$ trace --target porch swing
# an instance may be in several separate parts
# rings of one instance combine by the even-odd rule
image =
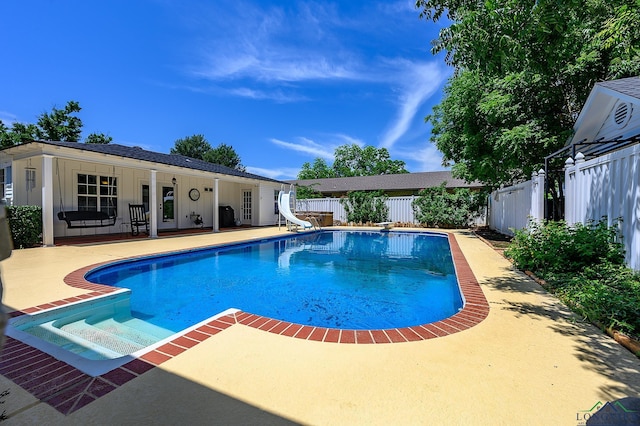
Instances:
[[[115,225],[117,218],[116,210],[113,205],[113,189],[115,178],[115,165],[113,168],[113,175],[111,178],[111,185],[109,185],[109,192],[108,196],[109,202],[109,211],[113,212],[112,216],[102,211],[77,210],[75,211],[66,211],[63,202],[62,187],[60,177],[58,161],[56,161],[56,172],[58,176],[58,181],[60,197],[60,210],[57,215],[58,219],[66,222],[68,229],[81,228],[91,228],[111,226]]]

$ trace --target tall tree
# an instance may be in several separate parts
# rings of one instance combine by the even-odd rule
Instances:
[[[216,147],[211,149],[204,154],[204,160],[215,164],[218,164],[241,171],[245,171],[245,167],[241,163],[241,159],[232,146],[221,143]]]
[[[27,124],[14,122],[9,129],[0,119],[0,147],[8,147],[35,140],[63,141],[72,142],[78,142],[81,134],[83,125],[81,119],[73,114],[80,112],[81,108],[78,102],[74,101],[69,101],[63,110],[54,107],[50,113],[42,113],[38,118],[37,124]],[[87,136],[84,143],[110,143],[113,138],[102,133],[92,133]]]
[[[316,158],[313,163],[313,165],[308,162],[303,163],[301,170],[298,174],[297,178],[301,180],[316,179],[324,178],[335,177],[335,174],[332,168],[328,165],[324,159],[320,158]]]
[[[25,124],[16,122],[12,124],[11,128],[8,128],[0,119],[0,146],[4,148],[20,144],[32,140],[37,139],[36,134],[36,126],[32,124]]]
[[[93,133],[89,135],[88,135],[84,142],[87,144],[109,144],[113,139],[112,137],[107,135],[103,133]]]
[[[51,113],[43,113],[38,117],[36,133],[37,138],[43,140],[56,141],[79,142],[82,130],[82,120],[73,114],[80,112],[81,108],[78,102],[74,101],[69,101],[64,109],[58,109],[54,106]]]
[[[338,146],[335,151],[334,162],[332,167],[336,177],[367,176],[386,174],[392,174],[407,173],[404,162],[400,160],[391,160],[389,152],[386,148],[376,148],[372,146],[366,146],[363,148],[355,144]]]
[[[197,134],[176,140],[174,146],[170,151],[171,154],[179,154],[193,158],[204,160],[205,154],[213,148],[211,146],[202,134]]]
[[[453,171],[459,177],[469,180],[477,179],[493,187],[527,178],[542,165],[545,157],[563,146],[572,131],[572,126],[593,85],[598,81],[640,74],[639,46],[640,36],[636,18],[640,0],[566,0],[561,2],[549,0],[511,0],[478,2],[474,0],[417,0],[423,18],[438,21],[446,14],[452,25],[442,29],[431,50],[435,53],[446,51],[445,61],[456,69],[446,87],[444,98],[427,119],[434,125],[431,139],[443,153],[445,164],[453,164]],[[619,38],[613,28],[620,28],[625,36]]]

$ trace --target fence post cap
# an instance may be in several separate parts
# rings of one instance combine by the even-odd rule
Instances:
[[[545,171],[544,169],[540,169],[538,172],[539,177],[540,176],[544,176],[545,175]]]
[[[565,161],[565,166],[567,166],[568,167],[573,165],[574,164],[574,160],[570,157]]]
[[[575,161],[576,163],[580,162],[584,162],[585,161],[585,157],[580,151],[575,157]]]

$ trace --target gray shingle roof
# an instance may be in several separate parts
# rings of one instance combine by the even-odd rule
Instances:
[[[640,77],[636,76],[637,77],[630,77],[621,79],[602,82],[596,84],[609,89],[610,89],[635,98],[640,99]]]
[[[150,151],[137,147],[133,147],[116,144],[89,144],[73,142],[43,141],[35,141],[29,143],[39,143],[111,155],[132,159],[145,161],[203,171],[252,179],[281,183],[283,182],[269,178],[241,171],[224,166],[177,154],[167,154]]]
[[[314,189],[321,192],[337,192],[373,190],[381,189],[386,191],[397,190],[418,190],[432,187],[436,187],[447,181],[446,188],[479,188],[483,186],[480,182],[474,182],[468,183],[463,180],[454,178],[450,171],[437,171],[435,172],[426,172],[399,174],[354,177],[338,178],[313,179],[309,180],[292,180],[287,182],[304,186],[310,186]]]

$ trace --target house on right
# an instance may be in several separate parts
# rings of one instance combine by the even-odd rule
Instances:
[[[600,220],[606,216],[609,226],[618,221],[626,251],[626,261],[631,268],[640,271],[640,76],[622,79],[598,83],[593,88],[574,126],[574,135],[567,146],[568,150],[565,155],[564,182],[565,201],[564,206],[564,217],[568,224]]]
[[[625,247],[627,264],[636,271],[640,269],[640,76],[597,83],[592,90],[575,123],[573,136],[563,148],[545,158],[545,166],[532,176],[530,181],[494,191],[489,200],[489,223],[492,228],[504,233],[513,233],[513,230],[526,227],[529,219],[538,220],[563,218],[568,224],[597,222],[605,218],[610,226],[617,222]],[[555,197],[552,203],[549,189],[552,185],[556,193],[564,194],[563,199]]]

